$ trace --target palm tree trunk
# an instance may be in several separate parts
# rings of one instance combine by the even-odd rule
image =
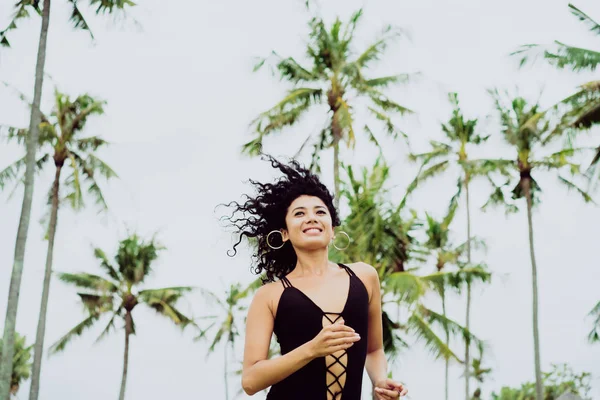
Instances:
[[[227,349],[227,342],[224,347],[224,377],[225,391],[226,397],[224,399],[229,400],[229,395],[228,380],[227,376],[228,368]]]
[[[529,178],[522,179],[527,203],[527,209],[530,251],[532,270],[533,307],[533,325],[534,347],[535,374],[536,380],[536,400],[543,400],[543,389],[541,369],[539,336],[538,315],[538,294],[537,271],[537,267],[535,258],[532,216],[532,206],[531,183],[531,179]]]
[[[133,330],[133,325],[131,313],[130,311],[126,311],[125,320],[125,337],[124,360],[123,367],[122,380],[120,389],[119,400],[124,400],[125,396],[126,383],[127,379],[128,367],[129,343],[129,338]]]
[[[29,127],[29,134],[27,138],[25,178],[24,187],[24,193],[20,218],[15,246],[14,260],[9,290],[4,328],[2,355],[0,359],[0,400],[9,396],[14,350],[14,344],[19,294],[23,269],[26,244],[33,196],[35,160],[41,117],[40,109],[46,54],[46,47],[50,13],[50,0],[44,0],[43,7],[42,23],[38,50],[35,79],[34,95]]]
[[[333,147],[334,152],[333,159],[334,185],[334,204],[335,208],[339,210],[340,191],[339,162],[339,144],[341,137],[342,133],[341,128],[338,121],[337,111],[334,111],[334,114],[332,120]]]
[[[34,358],[32,367],[31,382],[29,397],[30,400],[37,400],[39,395],[40,377],[42,359],[44,348],[44,340],[46,324],[47,309],[48,305],[50,284],[52,275],[52,267],[54,243],[57,225],[57,219],[59,204],[59,187],[62,164],[56,166],[55,178],[52,189],[52,199],[51,212],[48,231],[48,245],[44,278],[41,303],[35,344],[34,345]]]
[[[445,400],[448,400],[449,390],[449,358],[445,358]],[[447,316],[446,312],[445,289],[442,288],[442,311],[445,320]],[[445,324],[444,328],[446,341],[445,342],[446,346],[449,346],[449,331],[447,326]]]
[[[469,176],[465,175],[465,191],[466,203],[467,225],[467,261],[470,266],[471,262],[471,228],[470,209]],[[466,400],[470,400],[470,340],[467,336],[465,339],[465,370],[464,374],[465,378],[465,390]],[[467,281],[467,291],[466,314],[466,322],[465,326],[468,331],[470,331],[470,322],[471,300],[471,285],[469,281]]]

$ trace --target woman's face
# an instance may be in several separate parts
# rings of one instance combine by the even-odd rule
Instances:
[[[306,195],[302,195],[294,200],[288,208],[285,219],[287,229],[282,229],[283,238],[285,241],[290,240],[295,248],[309,250],[314,250],[328,246],[334,235],[331,215],[325,203],[318,197]]]

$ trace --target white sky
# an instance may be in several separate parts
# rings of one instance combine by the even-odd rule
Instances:
[[[248,123],[280,98],[287,88],[265,70],[252,74],[253,59],[273,51],[302,58],[307,16],[300,1],[141,1],[132,13],[142,26],[88,17],[97,39],[93,43],[85,33],[71,31],[65,2],[56,1],[52,13],[46,70],[61,90],[74,96],[86,92],[107,100],[106,115],[91,120],[86,131],[114,142],[101,156],[119,173],[121,179],[103,186],[111,210],[99,218],[93,209],[77,214],[65,209],[60,212],[54,262],[56,271],[98,271],[91,246],[100,246],[112,255],[129,228],[149,237],[155,231],[168,250],[163,253],[147,286],[194,285],[221,292],[230,281],[250,281],[247,251],[230,260],[225,253],[232,241],[219,224],[213,207],[247,192],[246,178],[268,179],[273,175],[266,163],[239,157],[239,146],[249,138]],[[474,0],[368,1],[322,1],[321,13],[329,19],[339,13],[345,20],[357,7],[365,6],[365,16],[358,33],[358,44],[368,44],[386,22],[401,26],[411,32],[412,42],[401,41],[392,47],[374,74],[422,71],[420,82],[391,90],[391,97],[418,111],[418,117],[402,122],[417,148],[424,148],[427,139],[440,138],[439,122],[447,119],[449,111],[445,93],[457,90],[466,115],[483,119],[492,111],[486,88],[520,88],[521,93],[534,99],[544,87],[543,104],[548,105],[571,93],[576,85],[592,79],[593,75],[578,75],[539,65],[521,72],[506,55],[524,43],[546,43],[556,39],[583,47],[599,48],[600,43],[569,14],[566,0],[483,2]],[[597,229],[600,211],[558,187],[551,176],[540,175],[544,202],[534,215],[540,287],[542,369],[565,361],[577,370],[594,373],[592,397],[600,397],[600,346],[589,346],[585,340],[592,321],[584,318],[598,299]],[[474,292],[473,331],[491,345],[488,363],[493,369],[493,379],[484,385],[485,396],[502,385],[517,385],[533,378],[530,272],[525,213],[506,218],[501,211],[474,212],[473,232],[486,239],[490,248],[484,258],[496,275],[492,285]],[[167,321],[140,308],[135,311],[138,334],[132,339],[127,399],[224,399],[222,378],[223,360],[221,349],[206,360],[207,344],[192,342],[192,332],[182,334]],[[117,397],[121,377],[123,337],[120,332],[93,346],[101,326],[73,343],[63,354],[44,359],[40,399],[101,400]],[[40,223],[51,172],[37,178],[17,327],[32,341],[35,336],[46,248]],[[14,49],[0,52],[0,79],[32,95],[39,20],[35,18],[10,35]],[[413,399],[440,399],[443,395],[443,362],[434,362],[417,343],[394,366],[394,376],[408,384]],[[3,319],[21,199],[19,194],[9,201],[4,193],[0,209],[0,314]],[[48,346],[84,317],[74,290],[54,281],[51,290],[46,341]],[[266,142],[266,150],[276,155],[292,155],[306,136],[323,124],[322,116],[312,114],[298,127]],[[425,186],[412,200],[411,207],[441,213],[454,186],[453,176]],[[405,161],[405,144],[384,142],[400,194],[416,169]],[[16,96],[2,86],[0,123],[27,126],[28,112]],[[464,399],[460,366],[451,369],[451,400]],[[345,160],[368,166],[375,154],[363,146],[360,151],[344,153]],[[22,149],[1,144],[0,169],[17,158]],[[192,307],[196,316],[211,313],[198,295],[181,308]],[[576,5],[600,20],[600,3],[582,0]],[[454,298],[449,307],[450,317],[464,321],[463,302]],[[483,205],[488,188],[475,184],[473,205]],[[53,82],[45,81],[44,111],[51,107]],[[12,8],[5,1],[0,7],[0,26],[5,26]],[[501,144],[487,149],[489,155],[511,157]],[[323,156],[324,178],[331,183],[330,154]],[[465,233],[464,214],[460,212],[454,230]],[[486,133],[499,134],[493,121],[485,122]],[[23,386],[18,398],[28,398],[28,383]],[[231,391],[239,390],[239,380],[231,377]]]

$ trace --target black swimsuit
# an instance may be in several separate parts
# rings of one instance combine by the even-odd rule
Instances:
[[[281,279],[284,289],[280,299],[274,323],[274,330],[283,355],[311,340],[326,326],[343,317],[346,325],[352,327],[362,338],[346,350],[312,360],[305,366],[271,387],[266,400],[360,400],[361,396],[362,379],[367,350],[368,334],[368,293],[363,283],[348,266],[338,264],[349,274],[349,288],[346,302],[342,312],[325,312],[301,291],[293,286],[286,277]]]

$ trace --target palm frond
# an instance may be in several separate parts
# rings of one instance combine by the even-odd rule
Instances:
[[[72,151],[71,154],[76,162],[74,169],[82,172],[88,185],[87,191],[94,199],[95,203],[99,206],[101,210],[107,210],[108,206],[98,183],[95,177],[96,175],[96,171],[98,171],[107,179],[114,178],[112,177],[118,178],[117,174],[106,164],[101,160],[91,154],[88,154],[88,159],[84,160],[79,154]]]
[[[219,327],[219,329],[216,333],[209,347],[207,352],[207,356],[215,350],[216,346],[220,343],[222,338],[226,333],[226,327],[224,324]]]
[[[416,336],[418,340],[422,340],[424,343],[427,350],[433,355],[435,359],[445,359],[449,360],[452,359],[459,360],[457,356],[452,351],[444,341],[443,339],[438,336],[420,313],[413,313],[408,320],[408,328],[409,332]]]
[[[119,282],[121,278],[119,274],[115,268],[111,264],[108,259],[108,258],[103,250],[99,248],[94,248],[94,257],[101,261],[100,265],[108,274],[112,278],[117,282]]]
[[[560,69],[569,68],[576,72],[588,70],[590,71],[594,71],[600,62],[600,52],[587,49],[570,46],[561,42],[557,41],[555,43],[557,47],[554,52],[548,51],[545,52],[545,57],[548,62]]]
[[[262,145],[262,140],[264,136],[278,131],[297,122],[302,115],[314,104],[318,103],[321,99],[322,93],[322,89],[304,88],[298,88],[289,92],[287,96],[274,107],[260,115],[250,124],[254,126],[257,135],[254,139],[243,146],[243,152],[250,155],[255,154],[259,151]]]
[[[225,309],[227,308],[224,302],[213,292],[207,289],[203,288],[199,288],[199,291],[201,295],[205,298],[209,305],[212,305],[216,303],[218,305]]]
[[[383,149],[379,141],[368,125],[364,125],[364,130],[367,135],[367,137],[371,143],[373,143],[377,148],[381,157],[383,157]]]
[[[431,326],[437,325],[444,329],[449,331],[451,335],[459,336],[462,339],[466,340],[476,345],[480,345],[481,341],[467,329],[456,322],[420,304],[419,309],[419,313],[427,323]]]
[[[99,148],[107,145],[110,143],[105,140],[97,136],[88,137],[77,139],[75,143],[78,150],[85,152],[95,151]]]
[[[69,158],[71,162],[71,175],[66,178],[64,186],[66,186],[71,192],[65,196],[65,199],[69,201],[71,207],[75,210],[81,210],[85,205],[83,200],[81,180],[79,174],[78,163],[73,154],[69,153]]]
[[[401,301],[409,303],[413,303],[423,296],[427,290],[427,285],[422,278],[410,272],[395,272],[384,277],[382,284],[386,293],[394,294],[394,301]]]
[[[408,156],[410,161],[422,161],[422,168],[427,164],[437,158],[443,157],[447,157],[451,155],[453,151],[453,149],[451,145],[442,142],[434,141],[430,141],[430,143],[432,150],[428,152],[424,153],[418,153],[416,154],[412,153]]]
[[[81,300],[86,310],[91,314],[101,314],[113,310],[113,299],[112,295],[101,295],[86,293],[77,293]]]
[[[371,91],[369,94],[370,99],[385,112],[394,112],[400,114],[398,115],[414,114],[414,111],[395,102],[391,100],[379,92]]]
[[[351,109],[347,102],[340,98],[338,100],[338,104],[337,119],[340,126],[346,133],[343,137],[347,143],[349,148],[354,148],[355,140],[355,136],[353,128],[353,118],[352,114]]]
[[[562,176],[558,176],[559,182],[563,184],[568,190],[573,190],[582,196],[582,197],[585,202],[590,202],[595,204],[594,200],[588,192],[581,188],[575,183],[569,180]]]
[[[88,154],[86,162],[89,167],[91,171],[95,171],[99,173],[107,179],[114,178],[118,178],[117,173],[107,164],[102,160],[93,154],[89,153]]]
[[[137,4],[130,0],[89,0],[91,6],[97,5],[96,12],[97,15],[104,14],[111,14],[117,11],[122,11],[126,9],[126,7],[132,7]]]
[[[49,352],[52,354],[62,351],[74,338],[79,336],[87,329],[93,326],[95,322],[99,319],[99,314],[91,314],[85,319],[68,332],[50,347]]]
[[[281,78],[289,81],[295,84],[302,82],[312,82],[316,81],[320,78],[307,69],[303,67],[292,57],[282,58],[277,64],[277,69],[279,70]]]
[[[581,129],[585,129],[589,128],[594,124],[600,122],[600,81],[591,81],[580,86],[580,90],[564,99],[553,108],[560,114],[560,121],[553,130],[552,135],[572,134],[572,128]]]
[[[4,30],[0,31],[0,46],[5,47],[11,47],[10,43],[7,38],[7,34],[11,31],[17,29],[17,22],[30,16],[28,9],[28,6],[32,8],[41,16],[41,10],[39,7],[39,0],[20,0],[15,7],[16,9],[11,20],[8,25]]]
[[[94,39],[94,36],[89,26],[81,12],[77,6],[77,0],[68,0],[71,4],[72,9],[71,12],[70,20],[73,25],[74,29],[80,29],[86,31],[90,34],[91,38]]]
[[[392,363],[396,359],[402,349],[408,349],[409,345],[397,332],[401,327],[399,323],[393,322],[388,313],[384,311],[382,313],[382,331],[384,351]]]
[[[113,293],[118,291],[118,286],[112,282],[106,279],[96,275],[85,273],[72,274],[70,273],[59,273],[58,276],[60,280],[64,282],[78,287],[97,291],[101,293],[105,292],[109,292]]]
[[[6,185],[15,181],[19,175],[20,170],[25,167],[26,162],[26,158],[25,156],[20,159],[16,161],[2,170],[0,172],[0,190],[3,190]]]
[[[95,342],[97,343],[107,336],[111,331],[115,329],[115,319],[118,317],[122,317],[121,313],[122,313],[123,308],[119,307],[112,315],[107,325],[103,330],[96,340]]]
[[[599,301],[591,311],[590,310],[589,316],[595,317],[595,321],[593,323],[593,327],[588,336],[589,343],[596,343],[600,342],[600,303]]]
[[[357,70],[361,70],[366,67],[371,63],[375,61],[378,61],[391,41],[399,37],[401,32],[390,27],[386,27],[381,37],[365,49],[357,58],[351,65],[355,66]]]
[[[570,9],[572,14],[576,17],[582,22],[587,25],[591,32],[600,35],[600,25],[592,19],[592,18],[572,4],[567,5]]]
[[[140,300],[160,314],[172,320],[175,324],[180,326],[183,328],[189,324],[193,324],[193,320],[175,308],[175,304],[184,294],[193,290],[193,287],[171,287],[167,288],[143,290],[139,292],[139,296]]]
[[[421,170],[412,182],[408,185],[407,192],[413,192],[416,188],[425,183],[429,179],[437,176],[441,173],[447,170],[450,164],[449,160],[445,160],[433,165],[422,171]],[[424,163],[422,167],[426,165]]]
[[[384,112],[368,106],[368,109],[375,117],[377,119],[383,123],[387,134],[394,139],[396,139],[401,135],[408,144],[408,135],[397,128],[391,119],[391,117]]]
[[[404,84],[410,82],[413,78],[415,74],[405,73],[400,74],[376,78],[368,79],[361,83],[371,88],[375,88],[376,89],[389,87],[390,85],[399,84]]]

